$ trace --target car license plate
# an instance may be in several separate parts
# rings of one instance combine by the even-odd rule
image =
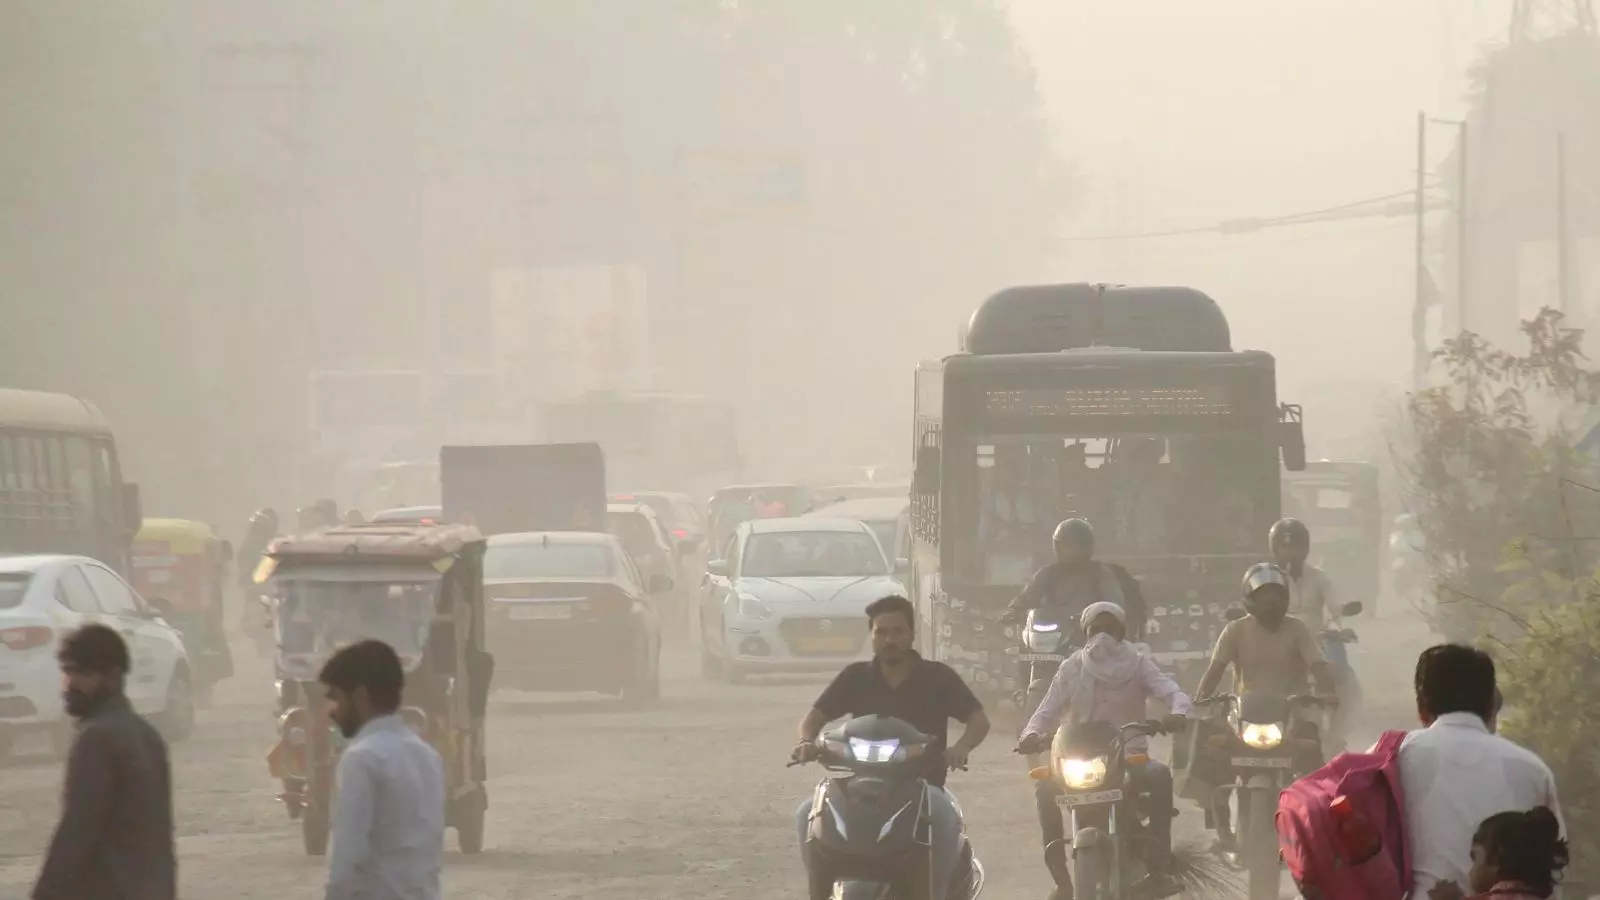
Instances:
[[[1060,662],[1065,660],[1064,656],[1057,654],[1033,654],[1020,654],[1016,657],[1019,661],[1026,662]]]
[[[1065,793],[1057,797],[1058,805],[1069,808],[1120,801],[1124,795],[1120,789],[1113,789],[1104,791],[1085,793]]]
[[[571,619],[572,615],[572,607],[564,604],[519,604],[512,607],[509,612],[510,619],[519,620]]]
[[[856,639],[848,637],[831,637],[827,638],[810,638],[802,639],[797,642],[798,650],[802,652],[827,652],[850,653],[858,648],[859,643]]]
[[[1277,758],[1237,757],[1232,759],[1232,766],[1240,768],[1263,768],[1286,769],[1291,768],[1291,759],[1278,757]]]

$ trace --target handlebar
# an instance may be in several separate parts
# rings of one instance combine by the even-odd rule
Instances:
[[[1184,726],[1169,728],[1164,720],[1157,719],[1150,719],[1126,724],[1120,727],[1112,745],[1112,750],[1116,751],[1124,747],[1133,736],[1138,735],[1149,737],[1181,731]],[[1018,745],[1013,749],[1013,753],[1028,755],[1035,752],[1044,752],[1040,750],[1025,750],[1023,743],[1019,741]]]

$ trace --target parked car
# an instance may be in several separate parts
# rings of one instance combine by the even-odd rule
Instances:
[[[892,559],[908,558],[910,554],[910,542],[909,495],[846,500],[827,505],[808,513],[807,517],[846,518],[861,521],[871,529],[888,557]]]
[[[47,733],[63,750],[72,725],[61,704],[61,677],[55,653],[62,636],[88,623],[103,623],[121,632],[128,644],[132,669],[126,680],[126,693],[135,710],[152,718],[170,741],[182,741],[191,734],[194,718],[194,680],[181,633],[160,614],[168,606],[163,599],[144,600],[113,570],[88,557],[63,555],[0,556],[0,686],[0,756],[9,752],[16,738],[31,733]]]
[[[488,649],[496,661],[495,686],[542,691],[593,691],[617,695],[630,706],[654,703],[660,696],[660,632],[655,599],[672,590],[672,582],[663,575],[644,576],[614,535],[591,532],[503,533],[489,538],[484,563]]]
[[[610,502],[616,504],[637,504],[649,507],[655,514],[673,541],[673,545],[680,555],[688,555],[702,549],[706,539],[706,525],[704,517],[690,496],[685,493],[653,492],[630,492],[614,494],[610,497]]]
[[[871,655],[864,615],[865,606],[886,595],[906,593],[876,537],[863,522],[846,518],[792,517],[748,521],[738,526],[707,567],[707,583],[701,599],[702,664],[705,675],[734,683],[755,672],[834,672],[847,662]]]

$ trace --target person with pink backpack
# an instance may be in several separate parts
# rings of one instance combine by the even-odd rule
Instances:
[[[1346,753],[1282,791],[1276,824],[1284,860],[1307,900],[1397,900],[1409,893],[1413,900],[1424,899],[1438,882],[1465,882],[1472,867],[1472,837],[1482,821],[1498,813],[1547,805],[1559,819],[1553,775],[1539,757],[1493,732],[1500,705],[1493,660],[1484,651],[1458,644],[1440,644],[1421,653],[1413,679],[1422,730],[1386,732],[1368,753]]]

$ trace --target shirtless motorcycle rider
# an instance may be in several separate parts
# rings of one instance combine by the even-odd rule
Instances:
[[[1325,629],[1336,633],[1341,630],[1340,611],[1332,581],[1324,571],[1308,562],[1311,548],[1311,538],[1308,527],[1299,519],[1289,517],[1278,520],[1269,531],[1269,546],[1275,563],[1290,575],[1290,614],[1303,620],[1320,642]],[[1325,753],[1330,757],[1345,748],[1349,734],[1350,724],[1359,713],[1362,703],[1362,692],[1353,670],[1347,663],[1340,664],[1342,644],[1324,648],[1324,654],[1329,660],[1338,707],[1332,711],[1324,741]]]
[[[1247,570],[1242,583],[1244,616],[1229,623],[1219,635],[1210,662],[1195,692],[1195,705],[1208,703],[1227,669],[1231,668],[1234,674],[1233,694],[1240,697],[1253,693],[1287,696],[1306,691],[1308,672],[1321,694],[1331,693],[1332,674],[1316,638],[1305,621],[1288,613],[1291,591],[1291,576],[1274,563],[1260,563]],[[1218,849],[1223,852],[1237,852],[1237,843],[1232,824],[1229,793],[1220,791],[1209,812],[1218,836]],[[1295,738],[1318,738],[1316,723],[1302,721],[1295,726]],[[1322,764],[1320,754],[1297,761],[1296,768],[1306,774]],[[1218,784],[1226,775],[1206,780]]]

